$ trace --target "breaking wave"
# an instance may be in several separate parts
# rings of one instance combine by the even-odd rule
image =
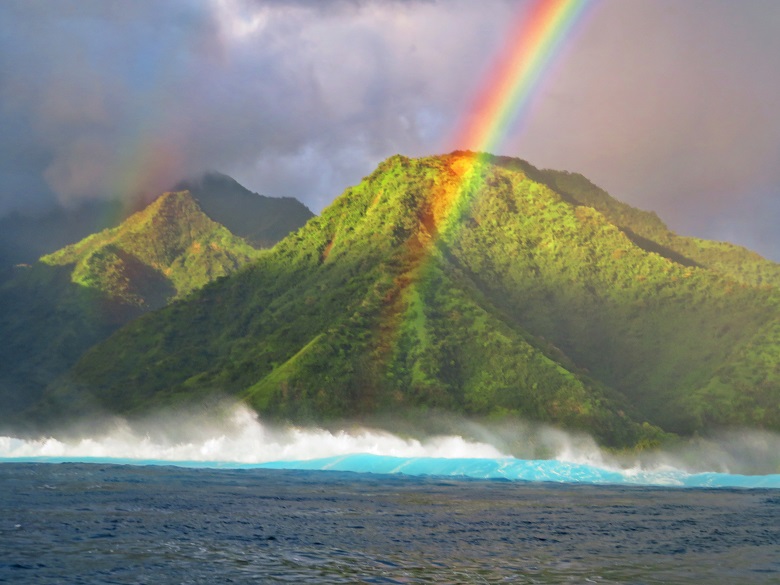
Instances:
[[[183,417],[165,421],[157,420],[143,430],[117,420],[110,431],[87,437],[25,439],[7,436],[0,437],[0,461],[37,461],[54,462],[81,461],[209,467],[332,470],[368,473],[445,476],[463,478],[602,484],[647,485],[690,487],[727,487],[780,488],[780,437],[757,432],[726,435],[718,440],[690,442],[671,452],[641,454],[629,460],[600,450],[592,439],[548,428],[517,423],[495,428],[462,421],[460,434],[441,434],[419,438],[404,437],[388,432],[356,426],[340,430],[294,427],[276,427],[262,423],[247,407],[233,407],[227,417],[216,421]]]

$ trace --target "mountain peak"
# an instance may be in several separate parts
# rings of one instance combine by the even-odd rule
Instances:
[[[202,213],[189,191],[166,193],[116,227],[99,232],[43,257],[29,269],[21,272],[0,288],[0,330],[2,338],[14,340],[0,347],[0,361],[4,366],[0,382],[0,399],[6,408],[0,415],[0,423],[17,424],[20,413],[35,402],[47,384],[73,364],[84,351],[128,322],[149,311],[155,309],[245,265],[261,253]]]
[[[19,414],[36,401],[45,387],[57,376],[72,366],[83,352],[141,314],[168,304],[173,299],[180,299],[208,283],[236,271],[263,253],[205,214],[191,191],[179,190],[163,194],[144,209],[127,218],[119,225],[93,234],[44,256],[30,268],[17,272],[0,287],[0,337],[14,342],[0,345],[0,362],[4,367],[0,380],[0,402],[6,406],[0,414],[0,423],[18,424]],[[245,225],[260,225],[256,233],[270,245],[280,238],[285,224],[292,229],[302,226],[311,213],[289,217],[304,206],[286,203],[277,208],[272,200],[271,205],[247,205],[238,218]],[[236,197],[223,191],[224,200],[214,205],[217,210],[235,203]],[[268,231],[261,224],[278,216],[280,225]],[[40,226],[38,230],[57,225],[56,218]],[[242,188],[224,176],[220,181]]]
[[[211,171],[196,178],[180,182],[175,189],[189,191],[205,214],[215,221],[229,228],[231,232],[243,238],[258,249],[272,246],[288,234],[304,225],[314,215],[307,207],[295,199],[287,197],[269,197],[252,192],[227,175]]]
[[[228,175],[217,171],[207,171],[200,175],[192,178],[182,180],[174,186],[173,191],[199,191],[207,190],[232,191],[236,193],[247,194],[253,194],[236,180]]]
[[[234,270],[258,254],[251,247],[205,215],[189,191],[165,192],[144,209],[134,214],[117,227],[105,230],[40,259],[43,263],[54,266],[73,265],[73,282],[108,292],[112,298],[134,305],[151,308],[162,306],[171,294],[181,296],[215,278]],[[162,287],[153,287],[142,295],[138,288],[145,280],[165,283]]]
[[[182,229],[185,224],[190,224],[197,229],[208,229],[210,220],[200,209],[197,203],[189,191],[179,191],[165,192],[147,206],[127,218],[121,225],[114,229],[117,234],[133,230],[138,233],[147,232],[153,232],[157,230],[175,230]]]

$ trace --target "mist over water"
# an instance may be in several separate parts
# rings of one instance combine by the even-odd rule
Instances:
[[[160,418],[133,426],[123,420],[116,420],[111,429],[94,436],[66,439],[47,437],[34,440],[0,436],[0,457],[9,458],[49,457],[60,458],[106,458],[152,460],[179,462],[228,462],[249,464],[283,460],[288,461],[315,459],[357,453],[398,457],[433,457],[500,458],[509,456],[492,445],[456,436],[434,436],[423,439],[403,438],[385,431],[356,427],[334,431],[316,427],[274,426],[261,422],[252,410],[236,404],[226,416],[209,419],[196,415],[166,419]]]
[[[209,415],[198,414],[163,416],[131,424],[119,418],[97,433],[73,433],[67,436],[24,439],[8,436],[0,436],[0,460],[105,461],[223,467],[261,467],[315,469],[418,475],[442,475],[520,480],[650,485],[780,487],[780,436],[760,431],[731,432],[718,437],[686,441],[663,451],[617,454],[601,450],[592,438],[521,421],[487,424],[449,418],[430,421],[429,428],[448,430],[444,433],[426,434],[418,430],[403,435],[351,424],[339,429],[271,425],[260,421],[255,413],[243,405],[233,405]]]

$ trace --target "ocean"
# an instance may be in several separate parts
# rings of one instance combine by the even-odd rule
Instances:
[[[774,489],[649,487],[475,479],[312,470],[199,468],[157,465],[122,465],[102,463],[4,463],[0,464],[0,582],[42,584],[287,583],[780,583],[780,491]]]
[[[506,454],[506,443],[453,436],[415,440],[364,429],[336,432],[313,429],[271,430],[241,412],[237,423],[221,434],[197,424],[204,434],[198,440],[145,435],[124,427],[102,437],[34,440],[0,437],[0,583],[64,584],[361,583],[780,583],[780,474],[775,473],[776,437],[754,436],[700,449],[696,458],[682,452],[633,464],[612,460],[581,438],[545,433],[521,437],[551,455],[540,459]],[[749,472],[763,460],[764,473]],[[687,468],[680,462],[694,459],[699,465]]]

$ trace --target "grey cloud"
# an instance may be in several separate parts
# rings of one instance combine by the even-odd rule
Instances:
[[[152,96],[146,86],[148,75],[144,67],[154,61],[157,72],[169,69],[175,75],[176,61],[183,61],[192,49],[180,37],[203,34],[196,14],[189,13],[184,3],[67,2],[12,2],[2,4],[2,60],[0,64],[0,112],[4,125],[26,120],[22,135],[4,134],[0,139],[2,151],[12,150],[18,140],[31,141],[47,155],[40,158],[38,171],[61,201],[116,194],[123,187],[113,184],[125,166],[132,167],[134,153],[130,152],[144,137],[139,135],[145,125],[161,130],[166,127],[155,124],[156,109],[171,105],[171,93],[182,92],[175,84]],[[128,181],[128,189],[141,189],[149,186]],[[8,185],[2,184],[2,191],[7,194]],[[23,195],[17,205],[24,206]],[[163,5],[164,11],[154,10]]]
[[[258,190],[266,191],[265,182],[320,209],[353,178],[359,178],[381,159],[396,151],[417,152],[428,150],[421,137],[435,138],[443,117],[438,103],[453,86],[446,60],[470,53],[468,34],[454,40],[448,27],[458,24],[463,15],[444,13],[431,3],[323,2],[132,2],[110,1],[44,3],[32,1],[4,3],[3,59],[0,71],[3,120],[26,119],[25,137],[46,153],[36,170],[61,201],[160,190],[185,175],[215,168],[247,177]],[[18,137],[5,135],[0,149],[11,151]],[[236,31],[231,28],[230,18],[255,25]],[[306,179],[289,161],[308,162]],[[23,205],[22,198],[10,193],[4,203]],[[4,193],[13,187],[5,182]]]

